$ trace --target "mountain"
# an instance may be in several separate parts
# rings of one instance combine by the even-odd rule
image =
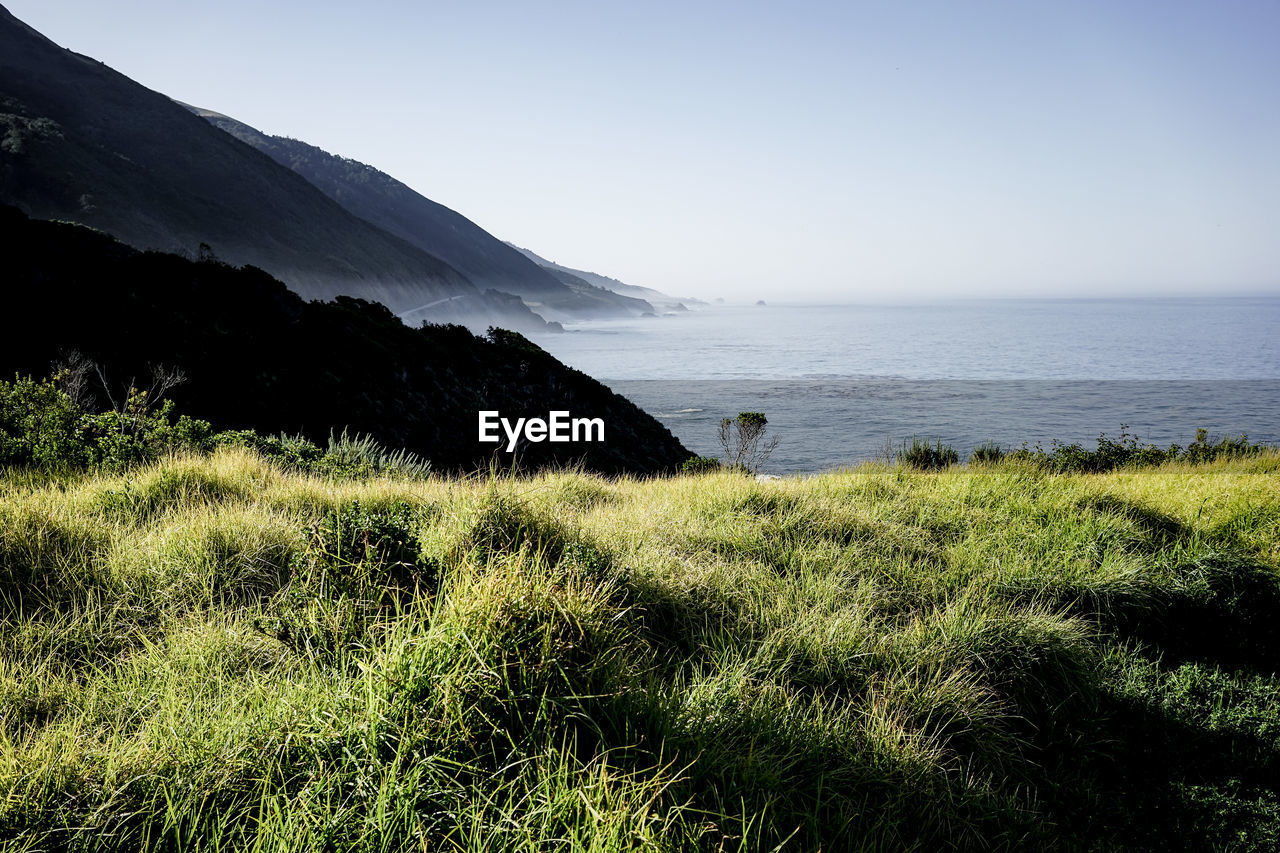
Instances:
[[[508,243],[508,245],[531,261],[556,275],[569,287],[591,287],[610,291],[646,301],[659,310],[666,312],[687,310],[687,304],[705,304],[701,299],[674,297],[650,288],[627,284],[615,279],[595,273],[567,267],[548,260],[527,249]]]
[[[296,139],[269,135],[224,114],[184,104],[187,109],[302,176],[351,213],[451,264],[478,286],[516,294],[544,317],[567,321],[624,315],[637,315],[655,310],[646,301],[582,282],[567,285],[559,277],[460,214],[425,197],[399,181],[369,165],[328,152]]]
[[[133,246],[196,254],[206,243],[218,257],[236,265],[251,264],[273,273],[306,298],[328,298],[343,293],[382,302],[397,313],[419,310],[413,317],[546,330],[546,323],[513,296],[479,289],[452,265],[348,212],[297,173],[206,122],[163,95],[143,87],[101,63],[59,47],[0,7],[0,202],[12,204],[34,217],[78,222],[110,233]]]
[[[0,206],[7,316],[22,319],[0,336],[0,376],[48,374],[51,364],[74,350],[102,365],[118,399],[130,377],[146,378],[153,365],[179,366],[190,379],[171,394],[182,412],[211,421],[218,429],[300,432],[322,444],[333,430],[350,429],[426,456],[439,471],[510,465],[513,457],[478,439],[478,412],[493,409],[509,420],[563,410],[575,417],[603,419],[603,442],[524,443],[517,460],[527,468],[574,463],[605,474],[670,472],[691,455],[658,421],[587,375],[570,369],[514,331],[494,330],[485,340],[454,324],[409,328],[383,306],[343,295],[331,302],[305,301],[260,269],[133,249],[105,234],[73,224],[32,220],[13,207]]]

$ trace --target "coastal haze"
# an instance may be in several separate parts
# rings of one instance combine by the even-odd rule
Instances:
[[[1186,4],[803,3],[780,5],[650,3],[637,6],[487,2],[468,4],[252,4],[239,0],[204,8],[146,0],[121,6],[77,0],[13,0],[10,11],[49,37],[172,97],[375,166],[504,238],[556,261],[671,293],[725,298],[854,301],[990,295],[1065,296],[1275,293],[1280,243],[1273,239],[1280,188],[1277,30],[1280,10],[1274,3]]]

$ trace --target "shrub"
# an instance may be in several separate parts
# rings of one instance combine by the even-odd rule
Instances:
[[[1182,458],[1192,462],[1211,461],[1221,458],[1229,458],[1256,454],[1265,450],[1266,445],[1249,443],[1246,435],[1224,436],[1215,443],[1210,443],[1207,429],[1197,428],[1195,440],[1182,452]]]
[[[284,467],[302,471],[310,471],[323,452],[319,447],[301,435],[291,436],[283,433],[278,436],[263,436],[251,430],[222,431],[212,438],[216,447],[242,447],[252,450],[261,456]]]
[[[971,464],[994,464],[999,462],[1005,457],[1005,453],[999,444],[991,441],[987,441],[975,446],[972,452],[969,460]]]
[[[84,412],[58,384],[66,377],[63,371],[46,380],[18,377],[11,383],[0,381],[0,464],[32,465],[44,468],[74,468],[93,467],[117,471],[135,463],[153,460],[172,450],[208,451],[214,445],[210,423],[185,416],[173,417],[173,401],[158,402],[143,391],[131,387],[119,406],[97,414]]]
[[[283,467],[309,473],[354,478],[381,475],[424,477],[430,473],[431,462],[406,450],[388,451],[371,436],[331,433],[326,450],[300,435],[263,436],[248,429],[214,433],[210,422],[175,413],[173,400],[159,400],[161,394],[179,380],[162,375],[145,391],[132,386],[112,399],[111,407],[95,414],[65,389],[72,387],[71,370],[61,370],[45,380],[16,376],[13,382],[0,382],[0,465],[23,465],[46,469],[93,469],[120,471],[171,452],[207,453],[219,447],[244,447]]]
[[[721,462],[716,457],[702,456],[695,456],[684,461],[681,466],[682,473],[691,475],[695,475],[709,473],[718,470],[722,467]]]
[[[278,464],[301,472],[354,479],[382,475],[397,475],[407,477],[425,477],[431,472],[430,462],[406,450],[391,451],[383,447],[371,436],[351,435],[345,428],[339,436],[331,432],[327,449],[322,449],[302,435],[263,436],[248,430],[222,432],[214,437],[214,443],[220,446],[234,446],[245,447]]]
[[[431,465],[429,461],[404,449],[392,451],[385,448],[369,435],[350,434],[345,428],[339,437],[331,432],[327,452],[318,460],[317,467],[356,477],[378,474],[394,474],[410,477],[425,477],[431,472]]]
[[[118,471],[136,463],[154,460],[166,452],[177,451],[207,452],[213,448],[213,433],[210,423],[183,415],[173,418],[174,402],[166,401],[152,409],[145,392],[131,389],[122,410],[109,410],[100,414],[82,416],[81,430],[88,443],[91,464],[107,470]]]
[[[0,464],[35,465],[43,467],[81,467],[89,461],[89,450],[80,431],[81,413],[68,396],[56,386],[53,379],[37,381],[28,377],[15,377],[13,382],[0,382]]]
[[[909,441],[905,440],[897,454],[897,461],[911,468],[928,471],[943,469],[958,462],[960,456],[952,446],[943,444],[939,439],[932,446],[927,440],[913,436]]]
[[[1245,435],[1223,437],[1216,442],[1211,442],[1206,429],[1197,429],[1195,440],[1184,449],[1175,443],[1164,449],[1151,444],[1141,444],[1136,435],[1128,432],[1128,425],[1122,424],[1119,438],[1114,440],[1102,433],[1097,438],[1097,450],[1088,450],[1079,443],[1065,444],[1055,440],[1048,453],[1038,446],[1033,450],[1024,446],[1009,456],[1031,462],[1056,473],[1103,473],[1124,467],[1154,466],[1173,461],[1199,463],[1259,453],[1266,449],[1266,445],[1250,443]]]

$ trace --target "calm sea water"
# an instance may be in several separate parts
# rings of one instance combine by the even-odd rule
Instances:
[[[1144,441],[1187,443],[1199,426],[1219,435],[1246,433],[1253,439],[1280,444],[1280,298],[1232,299],[1052,300],[996,300],[908,306],[715,306],[677,316],[586,324],[537,341],[562,361],[600,379],[660,419],[693,451],[715,456],[717,421],[743,410],[765,411],[780,442],[768,469],[784,473],[822,470],[879,456],[887,445],[914,434],[951,443],[963,452],[982,441],[995,440],[1007,446],[1065,441],[1091,444],[1102,431],[1114,437],[1124,423]]]

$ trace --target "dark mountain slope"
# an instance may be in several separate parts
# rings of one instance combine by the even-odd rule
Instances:
[[[203,242],[230,263],[255,265],[271,271],[304,296],[316,298],[346,293],[380,301],[399,312],[438,301],[437,319],[462,318],[464,309],[487,321],[537,328],[543,324],[520,305],[479,291],[450,265],[347,212],[300,176],[208,124],[168,98],[135,83],[101,63],[60,48],[0,7],[0,198],[38,218],[71,220],[104,230],[138,247],[195,253]]]
[[[105,235],[73,224],[32,221],[14,208],[0,206],[0,248],[5,262],[5,330],[0,336],[0,376],[48,373],[51,363],[73,349],[103,364],[115,383],[148,376],[150,364],[181,366],[191,379],[173,393],[181,411],[213,421],[216,427],[301,432],[322,443],[333,429],[349,428],[428,456],[439,469],[475,468],[493,459],[508,465],[513,457],[477,440],[479,410],[497,410],[504,418],[545,417],[551,409],[605,421],[604,443],[532,443],[521,447],[520,463],[532,467],[581,461],[587,468],[606,473],[654,473],[672,470],[689,454],[662,424],[591,378],[565,366],[515,332],[497,332],[484,341],[459,326],[407,327],[382,306],[351,298],[307,303],[261,270],[135,250]]]
[[[465,274],[475,285],[517,294],[547,318],[568,319],[637,314],[654,310],[648,303],[598,287],[567,287],[560,279],[462,215],[419,194],[406,185],[371,166],[330,153],[301,141],[267,134],[223,114],[186,104],[182,105],[219,128],[273,158],[278,163],[298,173],[348,211],[427,252],[442,259]]]

